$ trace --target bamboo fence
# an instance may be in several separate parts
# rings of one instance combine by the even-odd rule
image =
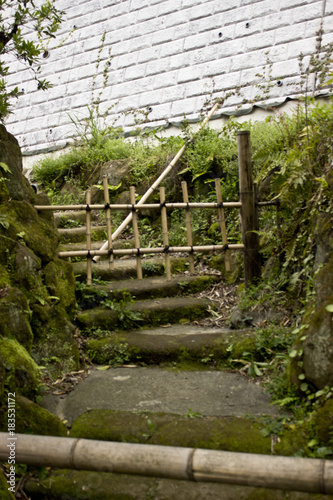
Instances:
[[[177,447],[143,444],[123,443],[61,437],[41,436],[25,434],[15,434],[15,455],[16,463],[38,466],[47,466],[60,469],[71,469],[97,471],[184,480],[220,483],[315,493],[333,494],[333,461],[321,459],[302,458],[266,455]],[[3,431],[0,435],[0,457],[2,461],[8,460],[10,443],[14,441]]]
[[[140,204],[135,202],[135,188],[130,186],[130,204],[110,204],[107,178],[103,177],[105,204],[91,204],[91,193],[89,188],[86,193],[86,205],[57,205],[35,206],[35,210],[51,210],[55,211],[64,210],[86,210],[86,250],[61,251],[57,255],[62,258],[83,257],[87,258],[87,284],[92,285],[92,262],[102,256],[109,256],[110,269],[114,267],[114,256],[136,256],[137,278],[143,279],[141,256],[147,254],[159,254],[164,253],[166,274],[167,280],[171,279],[170,253],[187,253],[189,257],[190,273],[195,274],[193,253],[198,252],[225,252],[225,270],[230,271],[230,260],[229,253],[230,249],[243,250],[244,244],[228,244],[224,212],[224,208],[241,208],[241,202],[222,202],[221,179],[215,179],[215,185],[217,202],[189,202],[187,186],[186,182],[182,181],[183,202],[177,203],[167,203],[165,197],[165,188],[160,186],[160,203]],[[221,231],[222,245],[193,245],[192,229],[190,211],[192,209],[204,209],[207,208],[217,210],[219,224]],[[148,209],[161,211],[163,246],[159,247],[140,247],[140,237],[138,223],[138,211]],[[134,240],[134,249],[114,249],[113,244],[112,223],[111,212],[118,210],[130,210]],[[183,246],[170,246],[168,232],[167,209],[185,209],[187,245]],[[91,250],[91,210],[104,210],[106,214],[108,244],[99,250]]]

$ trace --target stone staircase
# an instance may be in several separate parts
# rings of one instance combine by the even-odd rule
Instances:
[[[263,413],[269,419],[279,419],[279,408],[274,407],[260,385],[232,370],[230,360],[241,358],[244,351],[255,353],[255,333],[251,330],[231,330],[227,328],[213,328],[202,321],[215,313],[216,303],[200,296],[204,290],[216,284],[221,278],[215,274],[188,275],[185,258],[172,257],[172,279],[168,282],[164,275],[163,258],[143,258],[144,279],[136,280],[136,259],[116,259],[113,271],[104,259],[93,265],[93,286],[86,290],[86,262],[74,262],[74,269],[79,285],[81,309],[75,320],[81,333],[87,337],[84,349],[93,365],[88,376],[67,395],[46,395],[42,402],[43,406],[67,422],[69,436],[73,437],[124,442],[202,448],[253,453],[293,454],[299,447],[297,440],[279,439],[263,433]],[[35,498],[45,496],[49,499],[65,497],[81,500],[135,499],[192,500],[218,499],[229,500],[271,499],[310,500],[313,496],[305,493],[274,491],[263,488],[205,483],[200,483],[83,471],[53,471],[50,478],[38,483],[27,481],[26,490]],[[71,231],[60,228],[61,250],[75,247],[85,233],[80,227]],[[131,245],[130,239],[116,244]],[[71,219],[81,216],[73,213],[68,215]],[[102,242],[96,241],[93,246],[100,248]]]

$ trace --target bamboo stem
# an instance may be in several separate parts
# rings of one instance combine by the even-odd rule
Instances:
[[[225,249],[224,245],[204,245],[202,246],[182,246],[184,247],[173,246],[169,247],[169,253],[188,253],[192,251],[195,252],[214,252],[221,251]],[[63,258],[68,257],[83,257],[87,256],[87,250],[78,250],[76,251],[63,251],[58,253],[58,256]],[[145,247],[140,249],[140,254],[160,253],[164,253],[165,250],[164,247]],[[114,255],[137,255],[137,248],[131,249],[114,249],[113,251]],[[94,257],[108,255],[108,250],[91,250],[90,255]],[[228,244],[228,249],[240,250],[244,250],[244,244]]]
[[[227,236],[225,218],[221,188],[221,183],[220,179],[215,178],[215,184],[217,200],[218,204],[220,205],[218,209],[218,220],[221,232],[223,246],[228,244],[227,240]],[[230,272],[230,252],[228,248],[225,252],[225,268],[226,272]]]
[[[91,213],[90,209],[91,197],[91,190],[87,188],[86,195],[86,201],[87,205],[86,210],[86,235],[87,257],[87,284],[89,287],[92,283],[92,257],[90,256],[91,246]]]
[[[137,267],[137,276],[138,280],[143,278],[142,269],[142,265],[140,253],[140,242],[138,224],[137,213],[134,208],[132,211],[132,224],[133,228],[134,240],[135,249],[137,253],[136,261]],[[131,185],[130,190],[130,200],[132,204],[133,207],[135,203],[135,187]]]
[[[314,493],[333,494],[333,461],[320,459],[277,456],[167,446],[100,441],[87,439],[19,434],[15,434],[14,440],[8,437],[8,433],[0,432],[0,461],[8,460],[10,446],[14,446],[16,463],[65,469],[98,471],[185,480],[233,484]]]
[[[183,180],[181,184],[182,188],[183,198],[185,205],[186,203],[185,214],[186,225],[187,237],[187,244],[191,247],[193,246],[192,229],[191,222],[191,218],[189,210],[189,200],[188,196],[187,183]],[[193,253],[192,251],[189,255],[190,273],[195,275],[194,258]]]
[[[106,210],[107,235],[108,239],[108,250],[110,254],[109,261],[109,269],[112,270],[114,269],[114,257],[112,252],[113,250],[112,235],[112,231],[111,218],[109,205],[110,203],[108,185],[108,181],[107,176],[103,176],[103,180],[104,196],[105,202]]]
[[[132,210],[133,207],[137,210],[143,210],[152,209],[159,210],[161,205],[156,203],[146,204],[140,204],[140,201],[132,207],[132,204],[111,204],[109,208],[114,211],[121,210]],[[88,205],[55,205],[37,206],[37,205],[33,207],[38,211],[60,211],[64,210],[81,211],[85,211]],[[218,204],[215,202],[190,202],[188,205],[189,208],[218,208]],[[166,203],[166,209],[183,209],[187,208],[187,203],[180,202],[182,203]],[[224,208],[241,208],[241,202],[224,202]],[[106,205],[97,204],[91,204],[89,206],[91,210],[104,210]],[[277,203],[267,202],[266,204],[275,204]],[[259,206],[263,204],[259,202]]]
[[[170,264],[169,243],[168,235],[167,214],[167,210],[164,205],[165,201],[165,188],[160,186],[160,192],[161,214],[162,229],[163,237],[163,243],[165,251],[165,259],[166,275],[167,281],[171,280],[171,268]]]

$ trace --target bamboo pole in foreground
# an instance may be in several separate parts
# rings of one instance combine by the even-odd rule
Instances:
[[[167,175],[172,169],[183,154],[186,148],[187,144],[186,142],[181,148],[173,159],[162,173],[142,197],[138,203],[140,205],[144,203]],[[111,239],[115,240],[122,232],[128,225],[132,218],[132,212],[131,212],[113,234]],[[199,129],[203,128],[213,115],[220,106],[217,102],[210,111],[202,123]],[[106,241],[102,246],[100,250],[104,250],[108,244]],[[100,257],[95,257],[94,261],[96,262]]]
[[[19,463],[37,466],[118,473],[186,480],[222,483],[325,494],[333,494],[333,460],[272,456],[255,454],[141,444],[122,443],[70,438],[16,434],[14,439],[4,432],[0,434],[0,460],[7,461],[11,449],[15,448],[15,461]]]

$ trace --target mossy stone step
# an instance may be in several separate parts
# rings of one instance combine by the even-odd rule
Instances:
[[[109,299],[122,300],[124,293],[129,293],[134,299],[139,300],[161,297],[172,297],[199,293],[207,288],[211,285],[219,281],[220,277],[216,275],[189,275],[184,274],[171,277],[170,281],[164,276],[145,278],[140,280],[136,279],[111,281],[104,285],[93,285],[93,289],[97,292],[102,292],[107,293]]]
[[[197,368],[205,369],[213,363],[217,365],[225,364],[228,359],[241,359],[243,352],[249,352],[256,359],[259,355],[256,343],[255,332],[249,329],[245,330],[239,330],[204,328],[195,325],[185,324],[175,324],[161,327],[125,332],[112,333],[104,338],[88,339],[85,348],[92,362],[103,365],[114,364],[120,356],[132,363],[143,362],[148,365],[172,362],[181,364],[197,363]]]
[[[66,225],[70,225],[72,220],[76,223],[80,223],[81,225],[85,225],[86,221],[86,211],[65,211],[55,212],[54,217],[55,223],[58,228],[62,227]],[[93,221],[97,219],[96,211],[91,211],[91,220]]]
[[[114,261],[114,269],[110,270],[108,261],[99,261],[92,266],[93,277],[105,281],[132,279],[136,279],[137,275],[136,258],[120,259],[116,258]],[[159,257],[142,259],[142,268],[144,277],[161,275],[165,274],[164,258]],[[188,261],[182,257],[171,257],[171,270],[172,274],[182,273],[189,268]],[[73,265],[74,273],[79,281],[85,281],[87,274],[87,267],[86,262],[75,262]]]
[[[86,226],[81,227],[67,228],[62,229],[58,229],[59,237],[61,243],[66,243],[85,242],[87,237],[86,236]],[[106,235],[107,227],[105,226],[91,226],[91,236],[92,240],[101,240],[105,239]]]
[[[115,474],[93,471],[57,470],[52,472],[48,478],[41,480],[33,480],[28,477],[25,486],[25,491],[33,498],[46,498],[50,500],[68,499],[83,500],[156,500],[258,500],[333,500],[333,495],[310,494],[302,492],[287,492],[280,490],[271,490],[260,487],[240,486],[235,485],[204,482],[196,482],[158,478],[131,476],[123,474]]]
[[[79,242],[77,243],[60,243],[59,248],[58,246],[58,251],[77,251],[86,250],[86,246],[85,242]],[[134,248],[134,239],[118,239],[113,244],[113,248],[118,249],[123,249]],[[103,241],[91,241],[91,250],[99,250],[105,242]],[[106,256],[99,257],[104,260],[108,258],[107,254]],[[86,260],[84,257],[82,260]]]
[[[271,454],[271,437],[264,437],[262,431],[264,427],[262,419],[249,417],[229,417],[203,416],[199,413],[189,410],[184,415],[180,415],[160,412],[155,413],[146,411],[140,413],[128,411],[96,410],[91,410],[78,417],[73,424],[70,433],[70,437],[107,441],[134,443],[149,444],[168,446],[197,448],[248,453]]]
[[[191,321],[206,317],[209,313],[208,308],[216,309],[216,305],[211,301],[207,299],[201,299],[193,297],[177,297],[173,298],[166,298],[138,301],[129,304],[123,308],[111,309],[104,307],[100,307],[87,310],[78,314],[76,321],[80,328],[85,329],[89,329],[96,327],[111,331],[117,329],[129,329],[135,325],[141,324],[155,326],[173,323],[179,323],[179,321]]]

